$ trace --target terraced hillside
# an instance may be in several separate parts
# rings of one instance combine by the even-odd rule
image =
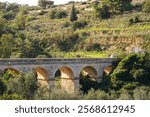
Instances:
[[[94,57],[96,53],[101,57],[101,53],[105,57],[110,55],[110,53],[114,52],[114,53],[119,50],[127,52],[134,52],[138,48],[139,52],[143,52],[144,51],[143,46],[145,42],[146,44],[146,38],[150,33],[150,14],[136,11],[133,11],[127,12],[121,15],[115,15],[111,17],[111,18],[107,20],[103,20],[95,19],[93,15],[94,10],[87,10],[88,5],[90,4],[85,4],[77,3],[76,8],[78,12],[78,21],[83,21],[87,22],[87,25],[82,28],[78,28],[75,30],[72,29],[73,25],[69,20],[70,11],[73,4],[69,4],[61,6],[57,6],[53,8],[44,10],[46,9],[35,11],[33,11],[28,14],[27,13],[28,17],[34,17],[34,20],[28,22],[26,29],[23,31],[26,33],[35,39],[36,39],[40,40],[44,42],[45,40],[46,45],[45,45],[49,52],[51,51],[53,57],[63,56],[64,57],[75,57],[77,56],[76,52],[78,51],[80,56],[86,57],[84,53],[85,52],[89,52],[89,55],[93,54],[93,58]],[[50,15],[51,10],[52,12],[54,10],[63,10],[67,13],[67,17],[66,18],[58,19],[50,19],[49,15]],[[130,24],[130,20],[132,19],[136,19],[136,18],[140,21],[136,22],[138,23]],[[70,40],[70,35],[74,35],[79,36],[74,40]],[[68,50],[64,49],[63,47],[59,47],[64,45],[62,44],[66,44],[68,48]],[[38,15],[41,13],[39,12],[45,12],[41,15]],[[68,45],[72,45],[69,48]],[[94,53],[91,51],[96,51]],[[64,42],[64,41],[68,41],[69,42]],[[56,52],[60,52],[59,54]],[[69,41],[68,39],[69,36]],[[71,44],[74,43],[73,45]]]
[[[104,57],[117,56],[121,53],[122,54],[135,53],[143,53],[147,50],[149,44],[150,34],[150,13],[145,13],[139,10],[139,6],[135,6],[132,10],[124,12],[120,14],[114,14],[108,19],[99,19],[95,18],[95,11],[91,3],[79,2],[74,4],[77,12],[78,20],[74,22],[70,22],[70,14],[72,7],[72,3],[63,5],[57,5],[47,9],[44,9],[37,7],[33,9],[29,8],[25,9],[25,7],[20,8],[21,10],[17,13],[15,18],[6,22],[10,25],[11,29],[11,33],[14,39],[13,50],[12,48],[10,57],[22,57],[26,58],[35,57],[64,57],[68,58],[73,57]],[[9,16],[9,12],[8,12],[6,16]]]

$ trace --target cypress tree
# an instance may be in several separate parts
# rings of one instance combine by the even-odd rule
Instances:
[[[74,2],[71,10],[70,21],[73,22],[77,20],[78,19],[76,13],[74,4]]]

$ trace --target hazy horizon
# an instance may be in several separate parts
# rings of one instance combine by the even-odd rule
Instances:
[[[34,5],[32,6],[38,5],[38,0],[0,0],[0,2],[5,2],[14,3],[23,4],[27,4],[31,6]],[[69,2],[70,1],[88,1],[86,0],[51,0],[54,1],[54,4],[64,4]]]

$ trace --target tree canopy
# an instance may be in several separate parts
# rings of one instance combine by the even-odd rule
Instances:
[[[147,68],[146,61],[148,61],[144,58],[147,58],[143,55],[139,55],[133,54],[134,55],[130,55],[126,57],[121,61],[113,72],[111,76],[111,81],[114,88],[119,89],[126,84],[128,84],[130,82],[132,83],[133,82],[141,84],[145,84],[146,85],[150,84],[150,77],[149,79],[150,73],[148,66]]]
[[[38,0],[38,5],[43,8],[47,8],[48,6],[48,8],[52,6],[53,4],[54,6],[54,2],[50,0]]]
[[[115,14],[122,13],[123,11],[127,11],[131,9],[132,8],[131,1],[133,0],[100,0],[98,3],[94,4],[94,8],[96,13],[96,17],[100,18],[105,19],[110,17],[110,13]]]

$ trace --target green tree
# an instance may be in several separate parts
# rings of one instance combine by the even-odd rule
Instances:
[[[68,15],[67,14],[65,11],[57,11],[55,14],[55,18],[59,19],[64,18]]]
[[[135,87],[137,86],[135,85],[134,86],[133,85],[134,84],[137,84],[135,83],[134,82],[136,82],[140,84],[149,85],[150,81],[149,77],[150,73],[149,69],[147,68],[145,64],[146,62],[145,56],[144,55],[140,55],[132,54],[134,55],[130,55],[124,58],[118,65],[111,75],[111,78],[112,86],[117,90],[121,89],[125,84],[129,89],[129,83],[133,82],[133,83],[133,84],[132,84],[133,87]],[[131,88],[131,84],[130,87]]]
[[[45,54],[45,53],[42,46],[41,47],[40,41],[36,40],[32,40],[29,38],[27,38],[25,34],[21,33],[19,35],[18,33],[18,38],[14,41],[16,42],[16,46],[18,46],[17,48],[18,54],[19,52],[19,57],[24,58],[34,58],[38,56],[38,55],[42,55]]]
[[[109,6],[105,4],[100,4],[102,5],[97,5],[94,7],[95,11],[95,16],[100,19],[105,19],[110,18],[110,10]]]
[[[15,13],[19,12],[20,5],[15,3],[9,3],[6,8],[7,11],[14,11]]]
[[[129,10],[132,8],[131,1],[133,0],[108,0],[109,5],[113,13],[118,13]]]
[[[26,28],[27,20],[26,16],[21,12],[19,12],[16,18],[16,22],[15,22],[17,26],[18,29],[20,30],[24,30]]]
[[[13,48],[12,44],[13,46],[13,41],[12,37],[14,37],[10,34],[3,34],[0,40],[0,57],[3,58],[8,58],[12,55],[11,54]]]
[[[150,12],[150,0],[147,0],[143,6],[143,9],[141,9],[145,12]]]
[[[38,0],[38,5],[43,8],[46,8],[51,6],[55,3],[53,1],[49,0]]]
[[[98,4],[94,4],[95,10],[96,8],[96,13],[103,18],[107,17],[106,18],[110,16],[110,13],[115,13],[113,14],[121,13],[121,12],[130,10],[132,8],[131,1],[133,0],[101,0]]]
[[[0,11],[5,12],[3,11],[7,11],[6,10],[7,3],[6,2],[2,3],[4,2],[0,2]]]
[[[7,88],[7,89],[6,93],[10,94],[14,95],[12,94],[17,94],[21,96],[26,99],[31,99],[33,98],[35,93],[38,88],[38,84],[37,79],[34,73],[35,72],[31,72],[26,74],[22,74],[14,75],[16,76],[8,79],[6,84]]]
[[[77,21],[73,23],[73,30],[76,30],[78,28],[84,28],[87,24],[87,22],[83,20],[79,21]]]
[[[5,13],[3,16],[6,20],[13,20],[15,18],[16,14],[15,12],[11,10],[11,11]]]
[[[8,32],[7,31],[8,23],[7,25],[7,20],[0,16],[0,36],[4,33]],[[0,15],[3,15],[1,12]]]
[[[54,1],[48,0],[46,1],[47,5],[48,9],[49,8],[54,5]]]
[[[73,22],[77,20],[78,19],[77,16],[75,8],[74,3],[73,3],[70,16],[70,21]]]
[[[49,15],[50,19],[54,19],[55,17],[56,11],[55,10],[51,10],[49,13]]]
[[[43,8],[46,8],[46,0],[38,0],[38,5]]]

